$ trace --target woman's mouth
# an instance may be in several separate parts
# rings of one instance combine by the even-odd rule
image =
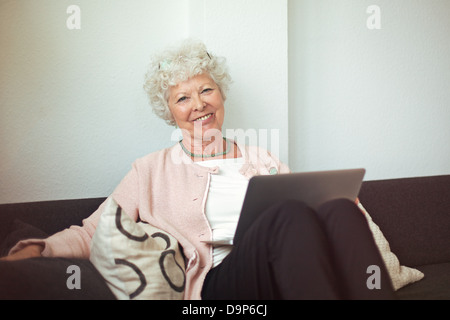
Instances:
[[[213,113],[209,113],[211,114],[208,114],[204,116],[198,118],[194,120],[194,122],[199,121],[203,122],[204,121],[208,120],[209,119],[213,116]]]

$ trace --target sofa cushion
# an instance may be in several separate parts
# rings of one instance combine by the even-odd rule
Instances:
[[[391,250],[395,252],[401,263],[412,267],[416,266],[450,262],[450,250],[444,250],[450,245],[450,175],[444,176],[435,176],[373,181],[365,181],[362,186],[359,197],[375,223],[379,226],[391,246]]]
[[[115,298],[94,266],[86,259],[46,258],[34,258],[15,261],[0,261],[0,300],[87,300],[96,299],[109,300]],[[74,284],[76,279],[72,281],[69,277],[76,276],[76,271],[72,271],[71,266],[78,267],[79,282],[80,286],[79,288],[67,284]]]
[[[33,258],[24,260],[12,261],[0,261],[0,299],[16,300],[20,299],[29,300],[49,300],[96,299],[114,299],[114,296],[104,282],[102,277],[88,259],[43,258]],[[0,246],[1,257],[7,255],[9,251],[18,241],[31,238],[45,238],[49,235],[40,229],[16,218],[10,225],[9,232]],[[70,289],[67,285],[68,280],[74,272],[67,268],[74,266],[78,267],[80,284],[81,284],[80,290],[75,288]]]
[[[374,238],[376,244],[379,250],[389,274],[391,279],[394,290],[398,290],[408,284],[421,280],[425,275],[417,269],[408,267],[400,264],[398,257],[391,251],[389,243],[378,226],[373,221],[370,215],[360,202],[358,204],[359,207],[364,214],[368,222],[369,226]]]
[[[440,264],[435,264],[416,267],[426,275],[421,281],[407,285],[396,292],[399,299],[404,300],[450,300],[450,263],[444,263]]]

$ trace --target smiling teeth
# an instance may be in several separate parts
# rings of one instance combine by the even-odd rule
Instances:
[[[207,119],[211,116],[213,115],[211,114],[207,114],[209,115],[206,115],[202,117],[195,120],[196,121],[203,121]]]

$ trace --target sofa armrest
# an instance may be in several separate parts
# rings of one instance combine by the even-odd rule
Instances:
[[[6,204],[0,204],[0,243],[2,243],[10,231],[14,220],[19,220],[36,227],[46,233],[50,235],[62,230],[73,225],[81,225],[83,220],[92,214],[106,198],[87,198],[85,199],[57,200],[47,201]]]

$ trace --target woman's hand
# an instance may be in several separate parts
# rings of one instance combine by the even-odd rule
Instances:
[[[41,254],[44,248],[40,245],[28,245],[22,249],[12,254],[5,257],[0,258],[0,260],[5,261],[13,261],[31,258],[37,257],[41,257]]]

